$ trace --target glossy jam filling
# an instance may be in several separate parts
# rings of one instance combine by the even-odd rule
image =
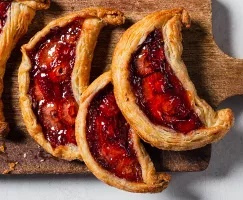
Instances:
[[[104,88],[101,92],[97,94],[90,104],[88,109],[86,135],[90,150],[92,155],[95,159],[103,168],[116,175],[117,177],[126,179],[126,180],[134,182],[141,182],[142,178],[141,167],[137,159],[136,153],[133,148],[133,141],[131,140],[132,134],[129,124],[127,123],[122,114],[117,106],[113,92],[113,86],[110,84]]]
[[[7,18],[7,12],[11,5],[11,3],[9,2],[0,2],[0,33],[1,33],[5,25]]]
[[[203,126],[202,122],[192,108],[190,102],[189,96],[179,80],[175,75],[165,57],[164,50],[164,44],[162,34],[160,30],[156,29],[149,34],[144,42],[139,47],[137,51],[133,54],[130,66],[130,80],[137,103],[150,120],[155,124],[165,126],[178,132],[187,133]]]
[[[76,19],[64,27],[56,27],[36,45],[34,49],[28,53],[32,63],[32,68],[30,74],[30,80],[31,78],[29,93],[32,100],[33,109],[37,117],[39,122],[42,126],[45,137],[51,144],[54,148],[63,145],[70,144],[68,143],[76,144],[75,135],[75,121],[78,109],[77,101],[75,101],[71,86],[71,74],[75,63],[76,49],[77,42],[80,37],[83,20],[82,18],[76,18]]]

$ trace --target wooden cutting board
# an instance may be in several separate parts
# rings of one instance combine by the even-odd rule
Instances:
[[[88,169],[83,163],[78,161],[70,162],[60,160],[52,157],[34,142],[28,134],[22,119],[18,101],[18,93],[17,72],[21,59],[20,46],[28,42],[31,37],[45,26],[50,21],[73,11],[77,11],[86,7],[97,6],[116,8],[124,12],[127,18],[125,25],[117,28],[107,27],[103,29],[100,35],[94,57],[92,68],[92,80],[102,73],[105,67],[110,65],[112,53],[117,42],[122,34],[128,27],[148,14],[157,10],[168,9],[178,7],[185,7],[191,15],[192,19],[192,28],[183,31],[184,45],[184,51],[183,58],[188,68],[189,73],[198,91],[199,95],[205,99],[215,108],[222,100],[234,95],[243,94],[243,60],[234,59],[226,55],[219,50],[213,39],[212,32],[212,19],[211,0],[168,0],[164,1],[156,0],[139,0],[135,1],[125,0],[94,0],[90,1],[84,0],[56,0],[52,2],[50,10],[38,12],[27,34],[19,43],[8,62],[5,79],[4,102],[6,119],[10,124],[11,131],[7,139],[1,139],[0,144],[5,143],[6,149],[6,153],[0,153],[0,174],[6,169],[8,169],[8,162],[19,162],[12,174],[58,174],[81,173],[89,173]],[[211,149],[210,145],[206,147],[196,150],[184,152],[179,152],[163,151],[152,148],[146,145],[151,156],[155,163],[158,170],[169,171],[200,171],[206,169],[210,161]]]

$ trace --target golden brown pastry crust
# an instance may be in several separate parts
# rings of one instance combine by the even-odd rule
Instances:
[[[5,122],[5,120],[3,112],[3,104],[1,99],[4,86],[3,81],[7,61],[13,49],[20,38],[27,32],[29,24],[30,24],[32,20],[35,15],[36,10],[35,8],[39,7],[39,9],[46,9],[49,7],[49,3],[45,3],[38,1],[13,1],[12,3],[11,1],[11,6],[7,12],[7,16],[6,23],[2,31],[2,33],[0,33],[0,135],[5,135],[7,134],[9,130],[8,123]],[[33,6],[35,3],[35,7],[27,5],[31,3]]]
[[[206,102],[198,97],[197,92],[192,82],[189,77],[186,67],[181,58],[182,51],[183,49],[181,31],[182,25],[190,28],[190,17],[186,10],[181,8],[179,9],[175,9],[156,12],[149,15],[129,28],[123,35],[116,47],[113,57],[112,66],[112,75],[114,87],[114,91],[117,102],[124,116],[132,127],[139,135],[143,140],[161,149],[178,151],[196,149],[217,141],[224,137],[231,127],[232,127],[234,119],[232,111],[229,109],[220,110],[215,112]],[[155,28],[160,29],[163,33],[165,53],[166,58],[175,74],[181,82],[186,91],[190,93],[192,107],[198,115],[205,126],[206,127],[196,130],[194,130],[186,134],[181,133],[177,133],[173,130],[165,127],[153,124],[139,107],[136,103],[136,99],[132,90],[129,79],[129,67],[131,56],[136,50],[139,44],[143,43],[149,33],[153,31]]]
[[[140,141],[139,137],[134,133],[132,137],[134,143],[134,147],[137,157],[142,169],[142,173],[143,183],[137,183],[128,181],[124,179],[119,178],[108,171],[102,168],[95,160],[92,156],[86,138],[86,117],[88,112],[88,108],[90,103],[96,94],[111,82],[111,71],[105,73],[95,80],[87,89],[83,94],[81,98],[79,111],[76,120],[76,129],[75,131],[77,143],[83,159],[88,167],[97,178],[110,185],[127,191],[133,192],[144,193],[149,192],[151,193],[160,192],[167,187],[171,177],[167,174],[161,173],[157,173],[151,160],[148,154],[143,146]]]
[[[59,27],[63,27],[76,18],[81,17],[85,19],[82,28],[81,36],[78,42],[76,50],[76,57],[71,79],[73,92],[78,103],[79,101],[79,97],[89,84],[90,68],[93,56],[93,53],[100,30],[107,24],[118,25],[124,23],[124,17],[122,12],[113,9],[99,8],[88,8],[53,21],[47,25],[44,29],[36,34],[30,41],[30,42],[22,47],[23,58],[19,69],[18,82],[19,80],[20,102],[22,113],[28,131],[33,138],[48,152],[57,157],[68,160],[82,159],[76,145],[71,144],[64,146],[60,146],[54,149],[49,142],[45,138],[41,126],[38,122],[36,117],[32,109],[32,103],[28,94],[30,81],[29,72],[31,69],[31,61],[26,52],[33,49],[40,39],[48,34],[52,28],[59,26]]]
[[[30,7],[35,10],[37,10],[48,9],[50,6],[50,0],[14,0],[14,2],[18,2],[26,5]]]

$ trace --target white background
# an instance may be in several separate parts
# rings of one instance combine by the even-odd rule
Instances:
[[[135,194],[124,192],[106,185],[99,181],[93,176],[72,175],[64,176],[36,176],[0,177],[0,200],[13,200],[24,199],[45,200],[49,199],[58,200],[90,200],[94,199],[117,200],[121,199],[124,200],[142,200],[144,199],[157,200],[218,200],[243,199],[243,130],[243,96],[241,97],[233,97],[223,102],[220,107],[229,107],[233,109],[236,117],[236,121],[235,126],[229,134],[221,141],[213,146],[213,152],[211,162],[209,167],[206,171],[197,173],[172,173],[172,181],[167,190],[159,194]],[[213,30],[215,39],[219,47],[228,54],[234,57],[243,58],[243,0],[213,0]]]

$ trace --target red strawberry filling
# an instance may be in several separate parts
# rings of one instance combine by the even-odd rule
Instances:
[[[80,37],[83,20],[82,18],[77,18],[64,27],[56,27],[36,45],[34,49],[28,52],[32,63],[32,69],[30,73],[30,85],[29,94],[32,100],[33,109],[39,121],[43,128],[43,132],[46,138],[54,148],[62,145],[71,144],[76,144],[75,135],[75,121],[78,109],[78,105],[74,98],[71,85],[71,74],[75,63],[76,51],[76,47],[78,40]]]
[[[142,176],[141,167],[137,159],[136,153],[133,147],[132,134],[130,127],[121,113],[116,103],[115,98],[113,92],[113,86],[110,84],[97,94],[92,101],[89,106],[87,118],[86,131],[86,135],[90,150],[91,153],[94,158],[102,167],[118,177],[134,182],[142,182]]]
[[[65,124],[70,125],[74,125],[75,123],[76,116],[78,111],[78,106],[74,98],[70,97],[66,99],[62,99],[59,104],[58,112],[59,116]]]
[[[39,113],[41,117],[46,119],[43,124],[45,126],[43,127],[50,128],[52,130],[59,130],[61,127],[61,123],[60,119],[58,115],[58,105],[54,101],[52,102],[44,103],[44,104],[40,106],[40,110]]]
[[[111,96],[107,96],[107,98],[104,98],[101,103],[99,108],[101,112],[103,112],[104,115],[108,117],[111,117],[119,113],[120,111],[116,104],[116,101],[114,95],[109,95]]]
[[[148,35],[144,43],[138,47],[138,49],[132,56],[130,72],[130,80],[134,93],[136,97],[137,103],[151,121],[156,124],[165,126],[179,132],[186,133],[199,128],[203,126],[202,122],[195,112],[192,109],[189,97],[186,91],[179,80],[175,75],[166,59],[164,52],[164,46],[162,34],[160,30],[156,29]]]
[[[3,28],[5,25],[7,18],[7,12],[11,5],[11,3],[9,2],[0,2],[0,33],[2,32]]]

